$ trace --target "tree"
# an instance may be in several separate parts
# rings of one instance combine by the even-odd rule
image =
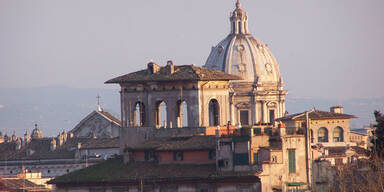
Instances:
[[[384,191],[384,115],[378,111],[375,111],[374,114],[376,121],[376,125],[374,125],[374,130],[372,140],[371,138],[372,146],[371,151],[369,159],[361,159],[355,162],[350,163],[336,168],[336,175],[331,191],[344,192],[350,191],[363,192],[380,192]]]
[[[377,123],[374,127],[373,137],[371,141],[373,145],[372,154],[372,156],[377,156],[375,157],[383,158],[384,156],[384,115],[379,112],[380,111],[375,111],[374,114]]]

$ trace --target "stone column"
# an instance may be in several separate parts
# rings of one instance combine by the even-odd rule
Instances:
[[[265,123],[267,122],[267,110],[266,101],[261,101],[262,105],[262,122]]]
[[[176,102],[177,102],[175,98],[173,97],[166,100],[166,111],[167,113],[166,118],[167,124],[166,128],[175,128],[177,126],[176,117]]]
[[[250,121],[251,125],[254,125],[256,122],[256,104],[255,97],[253,94],[251,97],[251,123]]]

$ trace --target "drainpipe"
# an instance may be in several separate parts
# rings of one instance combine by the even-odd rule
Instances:
[[[309,120],[310,122],[309,116],[309,112],[307,111],[306,110],[305,117],[306,124],[305,129],[306,127],[305,134],[305,148],[306,166],[306,172],[308,189],[311,189],[311,169],[312,157],[310,142],[309,143],[310,137],[310,125]]]

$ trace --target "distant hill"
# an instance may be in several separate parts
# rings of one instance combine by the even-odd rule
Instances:
[[[27,129],[31,133],[34,123],[37,123],[44,136],[55,136],[60,131],[64,130],[69,131],[82,119],[91,112],[96,109],[96,96],[100,94],[102,107],[107,111],[120,118],[120,97],[118,89],[83,89],[64,87],[42,87],[40,88],[0,88],[0,131],[4,133],[12,134],[14,130],[18,136],[22,136]],[[351,121],[351,128],[360,128],[374,121],[373,114],[374,109],[384,111],[384,98],[374,98],[352,99],[341,100],[333,99],[299,98],[288,94],[286,106],[287,110],[290,114],[301,112],[315,108],[328,111],[330,106],[339,105],[343,105],[345,113],[352,114],[360,117]]]

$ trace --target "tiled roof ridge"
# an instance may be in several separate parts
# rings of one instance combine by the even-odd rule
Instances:
[[[305,117],[306,112],[309,112],[309,116],[311,116],[311,114],[319,116],[317,117],[308,117],[311,119],[321,119],[328,118],[335,119],[339,118],[344,119],[356,118],[356,116],[344,113],[338,113],[327,111],[325,111],[314,109],[311,110],[293,114],[278,118],[278,119],[275,120],[293,120],[301,118],[303,118],[304,115]],[[321,116],[323,115],[330,115],[327,117]]]
[[[217,70],[210,69],[198,66],[191,64],[193,65],[182,65],[174,66],[174,72],[172,73],[167,72],[167,66],[160,66],[158,73],[148,74],[148,69],[144,69],[133,72],[110,79],[104,83],[114,83],[135,82],[146,82],[165,81],[169,81],[192,80],[210,80],[214,81],[223,80],[229,81],[230,80],[238,80],[243,79],[239,76],[230,74]]]
[[[101,111],[96,110],[97,114],[98,113],[107,119],[119,126],[121,126],[121,123],[119,119],[115,117],[110,113],[106,111],[103,110]]]

